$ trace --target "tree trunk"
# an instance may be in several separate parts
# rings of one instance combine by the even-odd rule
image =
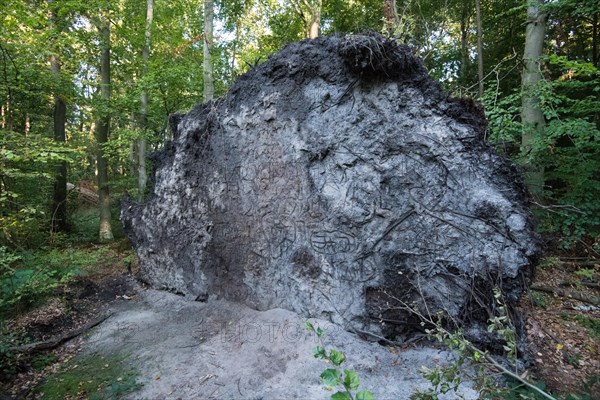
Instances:
[[[482,98],[484,93],[484,86],[483,57],[483,40],[482,36],[483,34],[482,30],[481,11],[481,0],[476,0],[476,13],[477,33],[478,69],[479,93],[479,98]]]
[[[204,9],[204,29],[203,52],[204,61],[203,60],[204,100],[205,102],[214,99],[214,82],[212,58],[213,38],[214,0],[205,0]]]
[[[60,231],[66,233],[69,229],[67,209],[67,165],[66,161],[62,161],[55,167],[53,194],[53,202],[51,218],[51,228],[53,232]],[[50,57],[50,64],[55,86],[53,97],[54,97],[53,124],[54,140],[59,143],[66,143],[66,104],[62,96],[61,77],[61,64],[56,44],[54,45],[53,53]],[[59,32],[58,21],[58,14],[56,8],[53,6],[50,14],[50,25],[57,33]],[[49,1],[50,5],[52,6],[53,1]]]
[[[313,0],[312,4],[308,4],[309,14],[309,38],[312,39],[319,37],[319,33],[321,18],[322,0]]]
[[[12,107],[12,95],[9,90],[9,93],[7,99],[5,111],[6,118],[5,119],[5,129],[12,132],[13,128]]]
[[[53,193],[53,203],[51,221],[53,231],[58,231],[65,232],[69,230],[67,210],[67,165],[66,161],[62,161],[56,166]],[[60,88],[60,73],[61,65],[57,55],[52,55],[50,61],[52,71],[57,87],[54,94],[54,110],[53,114],[54,128],[54,138],[56,142],[62,143],[66,143],[66,105],[63,99]]]
[[[384,5],[383,10],[385,22],[385,25],[388,36],[393,37],[397,28],[399,24],[399,17],[397,11],[396,0],[384,0]]]
[[[521,119],[523,125],[521,147],[522,152],[525,156],[526,182],[532,194],[541,197],[544,184],[544,168],[531,161],[531,153],[534,140],[543,138],[545,125],[544,115],[540,107],[540,100],[536,91],[539,82],[543,79],[541,70],[542,64],[541,60],[545,35],[547,15],[540,10],[543,0],[531,3],[527,10],[528,20],[526,29],[525,46],[523,61],[524,65],[522,76],[522,106]]]
[[[141,94],[141,108],[140,112],[142,133],[138,143],[137,156],[138,154],[138,186],[140,199],[143,199],[147,182],[146,158],[147,148],[147,141],[146,137],[148,126],[148,91],[145,85]],[[153,12],[154,0],[147,0],[147,9],[145,33],[145,43],[142,51],[143,65],[142,79],[147,76],[151,39],[151,31],[153,16]]]
[[[103,18],[101,22],[101,62],[100,69],[101,81],[100,92],[102,101],[101,114],[96,129],[97,155],[97,178],[99,193],[99,204],[100,216],[99,237],[100,241],[109,241],[114,239],[112,231],[111,222],[110,197],[108,183],[108,166],[103,147],[108,141],[110,126],[110,113],[108,109],[110,104],[110,23],[107,18]]]
[[[598,38],[599,14],[595,13],[593,17],[592,26],[592,60],[595,67],[600,68],[600,61],[598,55]]]
[[[462,8],[460,25],[461,37],[461,57],[460,76],[461,84],[466,87],[468,80],[469,54],[468,38],[469,28],[469,21],[470,17],[469,12],[469,6],[467,2],[464,2]]]

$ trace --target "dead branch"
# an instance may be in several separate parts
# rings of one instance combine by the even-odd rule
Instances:
[[[590,304],[597,306],[600,306],[600,297],[596,296],[587,296],[581,293],[576,291],[559,288],[554,288],[537,284],[531,285],[531,290],[549,293],[562,297],[566,298],[570,298]]]
[[[47,350],[51,350],[68,341],[79,336],[94,327],[98,325],[110,317],[112,313],[99,317],[93,320],[81,327],[64,333],[54,337],[52,339],[23,345],[10,348],[10,352],[23,353],[32,353]]]
[[[91,204],[95,205],[99,205],[99,195],[95,192],[89,189],[81,187],[76,186],[71,183],[67,183],[67,191],[69,192],[74,191],[78,194],[81,199]]]
[[[599,283],[587,282],[582,282],[584,281],[577,282],[563,281],[559,283],[560,288],[561,287],[572,287],[583,286],[591,288],[600,290],[600,285]]]

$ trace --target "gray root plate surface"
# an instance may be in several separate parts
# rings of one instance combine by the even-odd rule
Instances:
[[[539,248],[527,206],[528,196],[516,166],[498,155],[485,143],[486,123],[480,107],[469,101],[449,98],[428,75],[421,61],[407,48],[376,35],[328,37],[291,44],[259,66],[240,77],[223,99],[198,106],[185,115],[173,117],[174,139],[154,158],[156,169],[152,194],[144,204],[125,202],[121,218],[140,258],[142,278],[156,288],[171,290],[197,299],[222,298],[241,302],[258,310],[284,308],[308,317],[324,318],[349,329],[365,330],[391,338],[406,337],[421,328],[414,316],[402,307],[407,303],[424,313],[443,312],[464,328],[477,341],[486,342],[485,327],[494,310],[493,287],[501,287],[509,307],[515,304],[526,285]]]

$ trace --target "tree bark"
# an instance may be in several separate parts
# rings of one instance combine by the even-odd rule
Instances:
[[[5,114],[6,115],[5,122],[5,129],[9,131],[13,131],[13,126],[12,105],[12,95],[9,90],[9,92],[6,103]]]
[[[111,90],[110,89],[110,23],[107,18],[103,18],[101,22],[101,63],[100,67],[101,83],[100,87],[101,103],[101,114],[96,127],[97,157],[97,178],[99,193],[99,206],[100,216],[99,237],[100,241],[109,241],[114,239],[112,231],[111,222],[110,197],[108,183],[108,167],[103,147],[107,143],[110,129],[110,114],[109,110]]]
[[[595,13],[593,17],[592,26],[592,60],[595,67],[600,68],[600,61],[598,55],[598,40],[599,14]]]
[[[396,0],[384,0],[384,5],[383,9],[386,29],[388,36],[393,37],[397,28],[399,24],[399,17],[397,11]]]
[[[138,141],[138,149],[137,153],[138,159],[138,187],[140,200],[143,199],[147,182],[146,158],[147,150],[147,141],[146,137],[148,126],[148,91],[145,85],[141,94],[141,108],[140,112],[141,126],[142,133]],[[142,51],[143,65],[142,79],[147,76],[151,41],[151,31],[153,16],[154,0],[147,0],[147,7],[145,33],[145,43]]]
[[[51,227],[53,232],[60,231],[66,233],[69,229],[67,209],[67,165],[66,161],[61,161],[55,168],[55,177],[53,191],[53,203],[51,217]],[[54,53],[50,56],[50,63],[52,75],[55,81],[53,118],[53,124],[54,140],[59,143],[66,143],[66,104],[62,96],[61,79],[61,63],[58,54],[57,46],[53,46]],[[50,25],[58,32],[58,25],[56,9],[52,9],[50,17]],[[51,5],[54,2],[50,1]]]
[[[460,26],[461,36],[461,55],[460,78],[462,86],[467,86],[468,78],[469,56],[468,38],[469,28],[469,21],[470,17],[469,12],[469,4],[465,1],[462,6]]]
[[[204,98],[204,102],[214,99],[214,82],[212,58],[213,40],[213,30],[214,8],[214,0],[205,0],[204,9],[204,27],[203,50],[203,55],[204,59],[203,62]]]
[[[481,16],[481,0],[476,0],[476,12],[477,34],[477,44],[478,58],[477,56],[478,64],[478,76],[479,98],[482,98],[484,93],[484,87],[483,54],[483,36]]]
[[[321,16],[322,0],[313,0],[312,4],[307,2],[309,13],[309,38],[312,39],[319,37],[320,29]]]
[[[531,193],[537,197],[541,197],[544,185],[544,169],[530,160],[534,141],[543,137],[545,126],[545,121],[536,89],[543,77],[541,72],[542,64],[541,60],[545,35],[547,14],[543,13],[540,8],[544,0],[540,0],[536,2],[531,2],[527,10],[528,20],[526,29],[525,46],[523,61],[524,65],[522,75],[522,107],[521,118],[523,126],[521,145],[522,152],[525,156],[525,175],[526,183]]]

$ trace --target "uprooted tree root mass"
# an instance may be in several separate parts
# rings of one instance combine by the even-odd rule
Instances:
[[[128,202],[123,207],[123,221],[140,257],[142,277],[156,287],[174,291],[201,300],[216,296],[238,301],[260,310],[280,307],[306,315],[328,319],[347,328],[396,339],[421,329],[414,316],[395,303],[395,299],[432,314],[442,311],[476,341],[494,341],[485,334],[488,319],[494,315],[493,289],[500,286],[505,304],[512,310],[527,283],[539,248],[527,206],[527,195],[517,168],[486,145],[484,137],[486,122],[480,107],[469,101],[449,98],[429,77],[423,63],[406,47],[374,34],[323,38],[291,44],[262,64],[240,77],[223,99],[194,107],[188,114],[173,117],[174,140],[155,156],[156,168],[152,196],[143,204]]]

